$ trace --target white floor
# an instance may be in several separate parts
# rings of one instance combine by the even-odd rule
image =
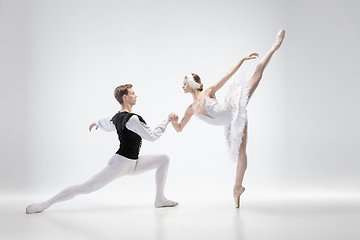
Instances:
[[[360,202],[358,197],[324,197],[320,198],[310,197],[305,198],[280,196],[273,195],[269,197],[249,194],[243,197],[241,209],[235,209],[231,200],[208,199],[203,202],[185,196],[178,207],[173,208],[155,209],[150,202],[145,202],[141,200],[123,202],[119,203],[119,199],[105,197],[100,194],[93,197],[79,197],[67,202],[55,205],[42,213],[29,215],[25,214],[24,210],[29,203],[29,199],[18,197],[1,197],[2,206],[0,222],[0,239],[32,239],[36,240],[77,239],[147,239],[165,240],[218,239],[255,240],[259,239],[276,240],[318,239],[335,240],[343,239],[347,240],[360,239]]]

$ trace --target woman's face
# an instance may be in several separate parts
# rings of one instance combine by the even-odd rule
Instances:
[[[184,93],[187,93],[191,91],[191,87],[187,84],[187,78],[184,78],[183,82],[183,86],[182,87],[184,91]]]

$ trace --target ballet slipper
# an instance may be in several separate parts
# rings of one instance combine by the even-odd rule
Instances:
[[[43,205],[42,203],[36,203],[38,204],[33,204],[29,205],[26,209],[26,213],[29,214],[39,213],[45,210],[46,209]]]
[[[241,194],[245,191],[245,189],[241,184],[235,183],[233,190],[233,195],[235,203],[236,208],[239,208],[240,206],[240,198]]]
[[[155,205],[156,208],[169,207],[173,207],[178,205],[178,202],[177,202],[170,200],[166,199],[162,201],[155,201],[154,205]]]
[[[285,36],[285,30],[281,29],[278,33],[278,34],[275,40],[272,48],[275,50],[278,50],[280,47],[282,43]]]

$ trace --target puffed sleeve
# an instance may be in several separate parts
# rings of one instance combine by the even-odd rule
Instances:
[[[115,131],[116,129],[116,128],[112,121],[110,120],[113,118],[105,118],[100,120],[99,120],[94,123],[98,126],[98,127],[104,131],[108,132]]]
[[[137,115],[133,115],[126,124],[126,128],[136,133],[142,138],[149,141],[154,141],[158,139],[164,133],[169,122],[168,120],[165,120],[160,124],[152,130],[151,129],[150,127],[140,121]]]

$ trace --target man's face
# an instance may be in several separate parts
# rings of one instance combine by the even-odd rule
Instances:
[[[128,94],[126,95],[127,99],[127,102],[132,106],[136,104],[136,100],[137,96],[132,88],[131,88],[129,89],[128,90]]]

